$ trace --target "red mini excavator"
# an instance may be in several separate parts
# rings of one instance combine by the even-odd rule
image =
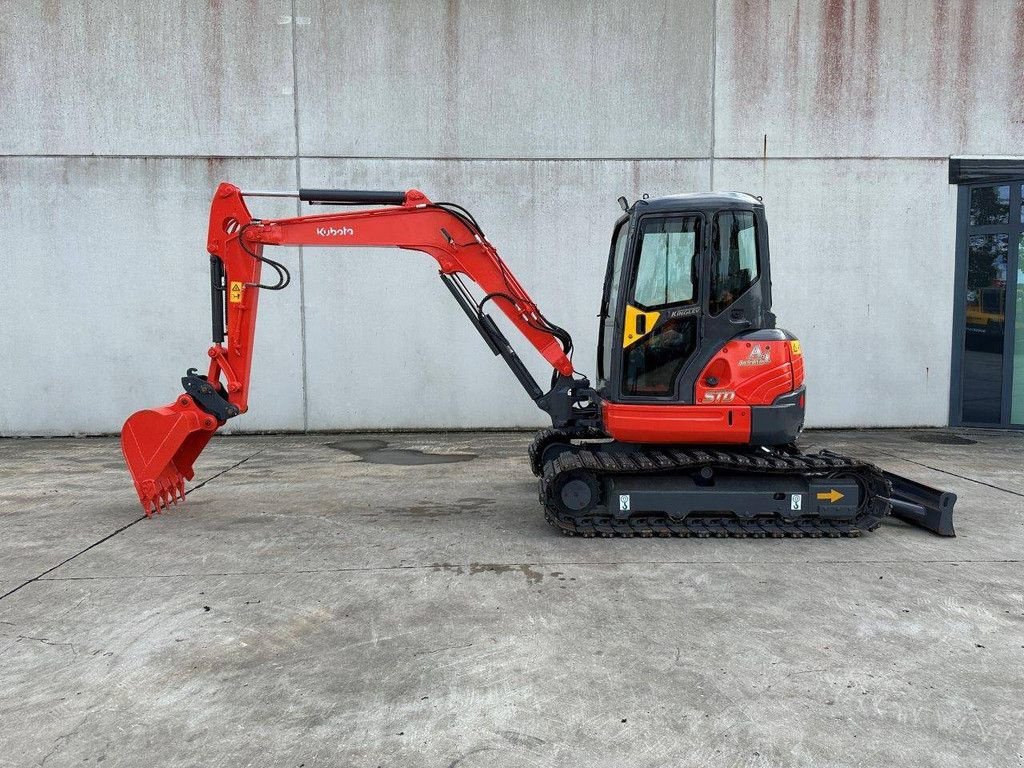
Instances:
[[[132,414],[122,429],[122,450],[147,515],[183,497],[195,460],[220,425],[247,411],[258,300],[262,291],[283,289],[291,279],[285,266],[266,255],[266,246],[386,246],[425,252],[439,263],[441,280],[494,354],[502,357],[537,406],[550,415],[553,427],[538,434],[529,450],[547,520],[565,534],[590,536],[854,536],[876,528],[890,514],[943,535],[953,535],[952,514],[955,496],[880,470],[869,463],[826,451],[808,455],[794,446],[805,417],[804,364],[799,340],[776,326],[772,311],[767,223],[760,199],[743,193],[687,194],[619,203],[624,211],[613,232],[601,306],[596,383],[573,371],[571,335],[543,315],[464,207],[430,201],[423,193],[306,189],[295,192],[245,192],[225,182],[215,191],[209,223],[213,340],[205,376],[190,368],[182,380],[184,391],[171,405]],[[252,218],[245,197],[290,196],[312,204],[364,207],[359,210],[272,220]],[[549,389],[538,384],[486,309],[490,303],[500,310],[553,368]],[[275,282],[261,284],[264,264],[276,274]]]

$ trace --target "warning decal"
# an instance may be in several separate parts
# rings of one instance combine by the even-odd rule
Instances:
[[[230,303],[240,303],[242,300],[243,286],[243,282],[239,281],[230,281],[229,299]]]

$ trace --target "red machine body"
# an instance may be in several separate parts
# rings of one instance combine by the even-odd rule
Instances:
[[[751,443],[752,407],[773,405],[780,397],[800,390],[804,381],[803,358],[798,340],[735,342],[726,343],[698,377],[694,404],[684,405],[658,404],[654,405],[602,402],[604,430],[617,441],[633,443],[670,444],[715,444],[734,445]],[[803,394],[798,405],[803,410]]]

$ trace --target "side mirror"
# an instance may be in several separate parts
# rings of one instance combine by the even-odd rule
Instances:
[[[616,199],[620,207],[624,212],[628,211],[629,206],[628,201],[625,196],[620,196]]]

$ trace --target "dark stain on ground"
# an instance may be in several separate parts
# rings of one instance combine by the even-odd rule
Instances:
[[[481,497],[468,497],[452,502],[424,502],[414,506],[406,507],[389,507],[384,510],[386,514],[415,518],[434,519],[467,513],[478,512],[484,507],[495,504],[494,500]],[[374,512],[372,516],[376,517],[378,513]]]
[[[910,439],[917,442],[924,443],[950,445],[970,445],[977,444],[976,440],[963,437],[952,433],[944,432],[926,432],[910,435]]]
[[[447,563],[436,563],[432,566],[435,571],[454,573],[458,575],[468,574],[473,575],[481,573],[491,573],[500,574],[512,572],[522,573],[529,584],[538,584],[543,581],[544,574],[536,570],[529,564],[513,564],[479,563],[474,562],[466,566]]]
[[[476,454],[433,454],[414,449],[393,448],[385,441],[372,438],[356,437],[327,443],[327,447],[356,454],[364,461],[369,463],[405,466],[413,466],[464,462],[477,458]]]
[[[326,445],[331,448],[337,449],[359,454],[366,452],[370,452],[382,449],[388,446],[386,441],[372,438],[360,437],[354,437],[328,443]]]

